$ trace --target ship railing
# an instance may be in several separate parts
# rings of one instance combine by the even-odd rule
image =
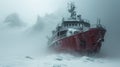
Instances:
[[[79,19],[74,19],[65,17],[63,21],[79,21]]]
[[[96,28],[96,24],[92,24],[90,28]]]
[[[71,36],[76,35],[79,33],[82,33],[84,31],[79,31],[78,33],[74,33],[74,34],[68,36],[66,35],[62,35],[58,37],[57,35],[57,37],[53,37],[51,38],[49,46],[50,46],[56,42],[60,40]]]
[[[97,24],[93,24],[93,26],[92,24],[90,28],[95,28],[99,25]],[[104,26],[104,25],[100,24],[100,28],[101,27],[105,29],[107,28]]]

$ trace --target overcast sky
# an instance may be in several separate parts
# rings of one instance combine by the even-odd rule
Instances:
[[[35,19],[38,13],[40,16],[44,16],[46,14],[54,13],[54,11],[56,11],[64,1],[65,0],[0,0],[0,19],[3,20],[4,18],[5,17],[9,14],[13,13],[17,13],[20,14],[20,15],[24,21],[32,21],[30,20],[35,21]]]
[[[77,9],[79,10],[80,14],[82,14],[85,18],[89,18],[88,19],[93,21],[94,20],[97,18],[95,17],[100,18],[98,17],[102,18],[107,17],[109,16],[112,20],[113,17],[112,16],[116,17],[116,15],[118,15],[120,11],[119,5],[120,1],[118,0],[0,0],[0,19],[3,20],[5,16],[6,17],[9,14],[13,13],[17,12],[16,13],[20,14],[20,15],[24,21],[28,22],[31,21],[35,21],[36,15],[39,14],[40,16],[44,16],[46,14],[54,13],[55,11],[60,10],[62,13],[62,9],[60,8],[64,8],[65,9],[67,5],[67,2],[71,1],[75,2],[76,6],[77,4]]]

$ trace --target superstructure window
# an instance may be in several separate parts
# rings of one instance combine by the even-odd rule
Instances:
[[[77,26],[77,24],[74,25]]]
[[[71,25],[74,26],[74,24]]]
[[[71,26],[71,24],[68,25]]]

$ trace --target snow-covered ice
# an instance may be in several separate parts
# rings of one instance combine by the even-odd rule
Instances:
[[[19,58],[15,58],[11,60],[7,60],[5,63],[1,64],[0,65],[0,67],[118,67],[120,66],[120,62],[118,59],[118,61],[102,58],[93,58],[85,56],[79,57],[74,56],[67,54],[50,54],[52,55],[48,55],[41,57],[33,57],[33,59],[30,59],[25,57],[20,59],[21,58],[17,59]],[[2,62],[4,61],[0,61],[0,64]]]

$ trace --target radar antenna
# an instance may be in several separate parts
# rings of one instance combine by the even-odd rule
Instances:
[[[71,15],[70,17],[73,19],[76,19],[76,13],[75,8],[76,8],[74,4],[75,3],[68,3],[68,12],[72,14]]]

